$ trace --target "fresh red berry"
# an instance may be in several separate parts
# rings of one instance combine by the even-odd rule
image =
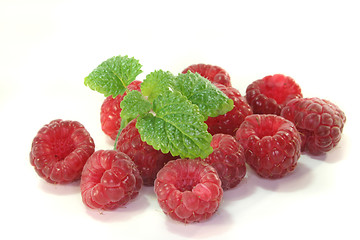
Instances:
[[[280,115],[282,107],[286,105],[286,103],[292,99],[297,98],[301,98],[302,96],[301,90],[299,86],[291,77],[285,76],[281,74],[276,74],[267,76],[262,79],[255,81],[248,86],[246,90],[246,97],[247,101],[255,114],[273,114]]]
[[[142,186],[142,180],[136,166],[126,154],[113,150],[99,150],[93,153],[85,165],[82,173],[80,186],[82,199],[85,205],[91,208],[95,209],[112,210],[124,205],[137,196]]]
[[[295,99],[288,102],[281,112],[281,116],[293,122],[300,133],[302,140],[302,151],[306,151],[312,154],[317,155],[330,151],[333,148],[339,143],[346,119],[344,112],[339,107],[327,100],[316,98],[304,98],[300,99]]]
[[[295,126],[292,122],[276,115],[255,115],[248,116],[242,124],[236,134],[236,139],[241,143],[244,148],[246,161],[259,175],[265,178],[279,178],[294,170],[301,153],[301,140],[300,135]]]
[[[107,135],[111,137],[111,139],[115,140],[119,130],[121,121],[120,115],[122,108],[121,110],[120,104],[123,99],[126,95],[126,91],[123,95],[119,95],[114,98],[112,96],[106,97],[101,107],[100,117],[101,127],[103,132]],[[131,82],[128,86],[129,91],[135,90],[140,91],[140,89],[141,81],[134,80],[136,81]]]
[[[212,139],[211,144],[213,151],[208,157],[202,160],[215,168],[220,178],[222,185],[223,190],[227,190],[236,186],[237,186],[244,177],[246,173],[245,157],[243,149],[239,142],[237,142],[233,136],[226,134],[215,134]]]
[[[134,119],[124,128],[119,136],[116,149],[126,154],[133,160],[137,167],[143,180],[143,184],[149,186],[154,186],[154,181],[159,170],[169,161],[175,159],[170,153],[166,154],[163,153],[159,150],[155,150],[152,146],[141,140],[141,137],[136,126],[136,119]]]
[[[30,153],[30,162],[40,177],[51,183],[68,183],[80,179],[82,170],[87,160],[94,151],[95,146],[93,140],[88,132],[83,125],[76,121],[65,121],[58,119],[52,121],[41,128],[33,140]]]
[[[158,172],[154,189],[157,196],[158,202],[164,213],[168,215],[175,220],[187,223],[202,221],[211,217],[218,208],[223,195],[223,191],[221,187],[221,182],[215,169],[210,165],[201,160],[187,159],[177,159],[169,162]]]
[[[231,87],[231,82],[229,74],[223,69],[220,67],[212,65],[206,64],[193,64],[182,71],[182,73],[186,73],[189,71],[198,73],[209,80],[213,83],[219,83],[229,87],[230,85]]]
[[[220,115],[216,117],[209,117],[205,123],[208,125],[208,132],[213,135],[219,133],[228,134],[234,136],[241,123],[244,121],[245,117],[252,114],[251,107],[247,103],[244,97],[241,96],[240,92],[236,89],[232,87],[227,87],[221,84],[213,83],[217,87],[234,102],[234,108],[230,111],[223,115]]]

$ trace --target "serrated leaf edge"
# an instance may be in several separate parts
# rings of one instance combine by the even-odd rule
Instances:
[[[140,135],[141,139],[146,142],[150,145],[155,149],[157,150],[161,150],[165,154],[170,152],[172,154],[180,155],[180,157],[185,158],[194,158],[199,157],[204,158],[209,155],[212,151],[213,150],[211,146],[210,147],[210,143],[208,149],[211,151],[205,156],[204,154],[200,153],[200,156],[195,156],[188,151],[188,148],[186,148],[186,154],[181,153],[181,149],[175,146],[172,141],[168,141],[174,148],[178,149],[178,154],[174,153],[174,152],[173,150],[172,152],[170,147],[166,147],[170,150],[168,151],[163,151],[160,146],[162,144],[155,144],[159,146],[156,146],[152,145],[152,139],[146,139],[148,138],[140,133],[143,129],[139,129],[139,126],[137,122],[136,127],[138,128]],[[207,131],[207,125],[203,122],[205,121],[204,117],[200,112],[198,106],[194,104],[184,96],[181,92],[175,91],[174,90],[174,94],[176,92],[180,97],[181,98],[191,106],[192,106],[194,111],[198,113],[199,120],[204,129],[199,129],[201,130],[205,130],[206,134],[207,132],[208,137],[213,137]],[[204,152],[207,149],[205,149],[199,145],[187,134],[174,123],[165,119],[165,118],[157,115],[153,115],[151,116],[160,119],[166,123],[171,125],[179,131],[184,136],[185,136],[195,144],[199,150]],[[182,103],[174,103],[172,104],[165,104],[161,109],[167,106],[172,105],[179,105]],[[169,112],[171,113],[166,113],[165,117],[166,116],[176,114],[181,114],[178,112]],[[193,114],[185,113],[180,113],[189,116],[193,116]],[[170,139],[169,135],[166,133],[166,129],[164,129],[165,132],[167,136],[167,139]],[[208,142],[211,143],[211,139],[209,139],[210,141]],[[160,94],[158,97],[162,95],[164,94]]]

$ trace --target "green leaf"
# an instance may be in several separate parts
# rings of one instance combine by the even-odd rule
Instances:
[[[146,78],[141,85],[141,90],[144,95],[148,96],[148,100],[152,102],[157,96],[167,91],[171,91],[176,90],[182,93],[189,100],[194,104],[198,105],[201,114],[207,119],[208,116],[213,117],[224,114],[233,109],[233,101],[230,99],[220,90],[208,80],[197,73],[189,72],[185,74],[180,74],[175,77],[169,72],[158,70],[147,75]]]
[[[184,95],[194,104],[198,106],[201,114],[206,118],[209,116],[214,117],[224,114],[231,110],[234,106],[233,100],[229,98],[219,89],[208,80],[197,73],[189,72],[185,74],[179,74],[174,82],[174,88],[179,91]]]
[[[117,56],[110,58],[103,62],[96,68],[86,77],[85,76],[84,84],[94,90],[105,95],[105,97],[112,95],[114,98],[118,95],[124,93],[128,85],[142,72],[141,68],[142,66],[139,61],[133,58],[129,58],[128,56]]]
[[[148,100],[152,102],[157,96],[165,91],[167,91],[172,88],[174,84],[174,80],[175,78],[173,74],[168,71],[159,70],[149,73],[144,80],[141,85],[141,92],[142,92],[144,96],[148,96]]]
[[[122,110],[120,114],[121,120],[121,124],[124,128],[132,119],[135,119],[138,115],[142,115],[147,113],[151,110],[152,106],[152,104],[138,91],[133,90],[126,94],[126,95],[123,99],[120,104],[120,106]]]
[[[213,150],[210,145],[212,137],[207,131],[207,126],[204,122],[204,118],[199,112],[198,107],[189,101],[180,93],[176,91],[168,91],[158,96],[153,102],[153,108],[154,114],[150,113],[138,117],[136,126],[138,129],[141,136],[142,140],[153,146],[157,150],[161,149],[164,154],[170,152],[174,156],[180,155],[181,158],[198,158],[196,157],[206,158]]]

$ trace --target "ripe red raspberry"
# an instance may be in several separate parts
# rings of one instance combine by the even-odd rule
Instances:
[[[190,159],[179,159],[168,162],[159,172],[155,181],[155,185],[154,189],[157,196],[158,202],[163,211],[173,219],[179,221],[187,223],[202,221],[211,217],[218,208],[223,195],[223,191],[221,187],[221,182],[215,169],[210,165],[200,160]]]
[[[30,162],[40,177],[51,183],[68,183],[80,179],[81,174],[84,164],[94,151],[95,146],[93,140],[88,132],[83,125],[76,121],[64,121],[60,119],[52,121],[41,128],[33,140],[30,153]]]
[[[154,181],[159,170],[169,161],[175,159],[170,153],[166,154],[162,153],[160,150],[156,150],[151,146],[141,140],[141,137],[136,126],[136,119],[134,119],[124,128],[119,136],[116,149],[121,152],[127,154],[133,161],[136,165],[138,169],[143,180],[143,184],[149,186],[154,186]]]
[[[252,114],[251,107],[247,103],[244,97],[241,96],[240,92],[236,89],[232,87],[227,87],[221,84],[213,83],[217,87],[231,99],[233,100],[234,104],[234,108],[230,111],[223,115],[220,115],[216,117],[209,117],[205,122],[208,126],[208,132],[213,135],[219,133],[228,134],[234,136],[241,123],[244,121],[245,117]]]
[[[114,98],[112,96],[106,97],[101,107],[100,117],[101,127],[103,132],[107,135],[111,137],[111,139],[115,140],[119,130],[121,121],[120,115],[122,108],[121,110],[120,104],[123,99],[126,95],[126,91],[125,93]],[[136,80],[131,83],[128,86],[129,91],[135,90],[140,91],[141,80],[140,82]]]
[[[242,124],[236,134],[237,140],[241,143],[244,148],[246,161],[259,175],[265,178],[279,178],[294,170],[300,157],[301,143],[300,135],[293,123],[277,115],[255,115],[248,116]]]
[[[318,155],[331,150],[333,148],[339,143],[346,119],[344,112],[337,106],[329,101],[317,98],[304,98],[300,99],[295,99],[287,103],[280,115],[293,122],[300,133],[302,140],[302,151],[306,151],[314,155]]]
[[[196,72],[198,73],[209,80],[213,83],[217,83],[222,84],[229,87],[231,86],[231,82],[229,74],[223,69],[220,67],[212,65],[206,64],[193,64],[182,71],[182,73],[187,73],[190,69],[190,71],[195,73]]]
[[[288,101],[295,98],[301,98],[302,96],[301,90],[299,86],[291,77],[285,76],[281,74],[276,74],[272,76],[267,76],[262,79],[255,81],[248,86],[246,92],[246,97],[247,101],[255,114],[273,114],[280,115],[281,110],[283,106],[285,106]]]
[[[215,168],[220,178],[222,185],[223,190],[227,190],[236,186],[237,186],[244,177],[246,173],[245,157],[243,149],[239,142],[237,142],[233,136],[225,134],[215,134],[212,139],[211,145],[213,149],[213,151],[208,157],[202,160]]]
[[[82,199],[85,205],[91,208],[96,209],[111,210],[117,208],[126,204],[137,196],[142,186],[142,180],[136,166],[126,154],[113,150],[98,150],[91,156],[85,165],[82,173],[80,186]]]

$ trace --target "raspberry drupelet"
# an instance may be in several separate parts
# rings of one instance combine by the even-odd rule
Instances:
[[[301,98],[302,96],[301,90],[298,84],[291,77],[280,74],[276,74],[274,75],[270,75],[258,80],[254,81],[247,87],[246,92],[246,97],[247,101],[255,114],[273,114],[280,115],[282,107],[286,105],[286,103],[292,99],[297,98]]]
[[[127,94],[126,91],[123,95],[119,95],[114,98],[112,96],[106,97],[101,107],[100,115],[100,119],[102,131],[112,139],[115,140],[119,130],[121,121],[120,115],[122,108],[121,110],[120,104],[123,99]],[[140,82],[136,80],[132,82],[127,87],[129,91],[135,90],[140,91],[141,80]]]
[[[163,211],[173,219],[181,222],[188,223],[203,221],[209,218],[215,213],[218,208],[223,195],[223,190],[221,187],[221,181],[215,169],[210,165],[201,160],[191,159],[177,159],[169,162],[158,172],[154,188],[159,204]]]
[[[189,71],[196,73],[195,72],[199,73],[201,76],[207,78],[210,82],[222,84],[228,87],[232,86],[231,85],[231,80],[229,75],[225,70],[218,66],[207,64],[193,64],[188,67],[182,71],[182,73],[186,73]]]
[[[142,180],[136,166],[126,154],[113,150],[99,150],[93,153],[85,165],[82,173],[80,186],[82,199],[85,205],[91,208],[95,209],[112,210],[124,205],[137,196],[142,186]]]
[[[339,107],[327,100],[316,98],[304,98],[300,99],[295,99],[287,103],[280,115],[293,122],[300,133],[302,140],[302,151],[308,152],[314,155],[319,155],[329,151],[335,147],[339,143],[346,119],[344,112]]]
[[[235,136],[236,132],[240,125],[244,120],[246,116],[250,115],[253,113],[251,108],[244,97],[241,96],[240,92],[236,89],[232,87],[227,87],[221,84],[215,83],[213,84],[222,91],[228,97],[233,100],[234,104],[234,108],[230,111],[224,114],[225,115],[220,115],[216,117],[209,117],[205,122],[208,126],[208,132],[213,135],[219,133],[227,134]]]
[[[51,183],[69,183],[80,179],[82,170],[87,160],[94,151],[95,147],[94,142],[89,133],[82,124],[76,121],[73,121],[57,119],[52,121],[41,128],[33,140],[30,153],[30,162],[40,177]]]
[[[233,188],[239,184],[244,177],[246,173],[246,168],[244,151],[242,146],[236,140],[233,136],[226,134],[215,134],[212,139],[211,144],[213,151],[208,157],[202,160],[214,167],[218,173],[221,181],[223,190],[227,190]]]
[[[155,150],[152,146],[141,140],[140,134],[136,126],[136,119],[134,119],[124,128],[119,136],[117,143],[116,149],[121,152],[123,152],[129,156],[133,160],[137,167],[143,180],[143,184],[149,186],[154,186],[154,181],[158,172],[168,161],[176,159],[178,157],[173,157],[170,153],[166,154],[162,153],[161,150]]]
[[[300,135],[295,126],[292,122],[276,115],[264,115],[253,114],[255,115],[248,116],[241,125],[236,134],[236,139],[244,146],[246,162],[262,177],[267,178],[280,178],[284,176],[295,169],[296,165],[301,153],[301,140]]]

